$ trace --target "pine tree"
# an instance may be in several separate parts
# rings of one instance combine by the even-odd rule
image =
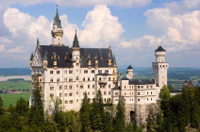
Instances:
[[[43,125],[44,119],[44,110],[42,98],[41,93],[41,86],[40,88],[38,81],[35,85],[35,86],[33,90],[33,100],[30,112],[29,119],[29,125],[32,127],[39,127]]]
[[[82,132],[90,132],[91,131],[90,122],[90,117],[89,108],[89,104],[88,100],[87,93],[84,93],[84,96],[80,111],[80,117],[82,128]]]
[[[120,97],[119,100],[117,107],[116,118],[115,116],[114,123],[114,132],[125,132],[125,109],[124,98],[122,97]]]
[[[1,98],[1,95],[0,98],[0,116],[2,116],[4,114],[3,101]]]
[[[96,96],[93,100],[93,102],[91,106],[92,107],[91,109],[91,113],[90,117],[91,121],[91,126],[93,130],[99,130],[104,131],[105,125],[104,126],[105,122],[105,117],[104,106],[101,92],[99,89]]]
[[[169,100],[170,98],[170,92],[167,86],[165,85],[164,85],[161,90],[160,93],[160,97],[162,101]]]
[[[54,106],[55,106],[54,111],[54,120],[57,124],[57,125],[59,132],[65,132],[66,130],[66,126],[64,118],[64,114],[61,109],[60,107],[60,103],[61,103],[59,99],[56,99]]]
[[[21,115],[25,115],[25,114],[28,110],[28,103],[26,102],[27,101],[22,98],[21,98],[17,100],[16,107],[16,112]]]

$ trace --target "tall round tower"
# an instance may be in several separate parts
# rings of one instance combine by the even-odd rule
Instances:
[[[51,31],[52,37],[52,45],[58,45],[62,46],[63,45],[62,42],[63,32],[61,24],[61,20],[60,20],[58,12],[58,7],[56,10],[56,16],[54,17],[53,30]]]
[[[165,51],[162,47],[163,46],[159,46],[155,51],[155,54],[156,58],[155,62],[152,62],[152,66],[154,74],[154,78],[157,85],[158,86],[161,88],[164,86],[162,85],[167,85],[167,72],[169,65],[169,63],[167,62],[165,62],[166,49]]]
[[[131,65],[129,65],[127,69],[127,72],[126,77],[129,79],[133,79],[134,78],[133,73],[133,69]]]

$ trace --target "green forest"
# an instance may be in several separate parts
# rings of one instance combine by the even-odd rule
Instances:
[[[130,124],[125,122],[125,113],[124,100],[121,96],[118,104],[115,108],[110,104],[103,104],[102,96],[99,90],[96,96],[90,104],[86,93],[82,102],[81,108],[79,112],[71,111],[63,112],[60,106],[61,102],[58,98],[55,102],[55,106],[53,114],[49,114],[43,110],[44,106],[40,92],[40,88],[37,82],[37,85],[35,85],[33,105],[29,109],[28,102],[21,98],[17,100],[16,106],[11,105],[7,108],[4,107],[2,100],[0,96],[0,131],[3,132],[70,132],[142,132],[144,129],[148,132],[184,132],[189,130],[196,131],[200,131],[200,87],[192,88],[194,89],[183,88],[182,94],[176,95],[170,98],[170,93],[168,87],[165,85],[161,91],[160,96],[161,100],[159,104],[160,108],[158,113],[155,116],[151,110],[148,116],[146,125],[137,123],[133,114]]]

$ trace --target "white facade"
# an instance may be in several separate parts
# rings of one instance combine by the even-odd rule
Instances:
[[[111,48],[97,49],[80,48],[76,32],[73,44],[71,48],[62,44],[62,38],[63,32],[61,28],[59,16],[57,11],[54,23],[52,33],[52,45],[40,45],[38,39],[37,46],[35,52],[31,57],[30,62],[30,67],[32,71],[31,75],[32,77],[32,84],[30,100],[30,106],[32,103],[33,95],[32,90],[33,92],[35,82],[39,81],[40,85],[42,89],[42,98],[43,96],[45,110],[52,112],[54,108],[54,103],[57,98],[61,100],[61,104],[64,111],[68,110],[72,110],[79,111],[85,92],[87,93],[89,100],[93,99],[97,93],[99,89],[101,90],[104,102],[111,101],[111,90],[115,85],[117,78],[117,66]]]
[[[57,98],[61,100],[61,105],[64,111],[74,110],[79,112],[81,105],[82,101],[84,97],[84,93],[86,92],[90,101],[94,98],[99,89],[102,93],[104,103],[108,102],[108,101],[114,105],[118,103],[120,96],[123,96],[125,100],[126,113],[126,117],[130,120],[130,112],[134,111],[140,118],[144,120],[145,112],[149,105],[157,103],[159,96],[160,90],[165,83],[167,86],[167,70],[169,66],[169,63],[165,62],[165,56],[166,52],[161,46],[157,49],[155,53],[156,57],[156,62],[153,62],[152,65],[154,73],[154,80],[142,79],[134,79],[133,73],[133,69],[130,65],[127,69],[125,77],[117,81],[117,66],[115,58],[110,47],[108,49],[104,48],[103,49],[97,48],[94,49],[90,48],[80,48],[76,32],[75,35],[72,47],[62,45],[62,39],[63,33],[58,13],[57,11],[53,26],[52,35],[52,45],[40,45],[38,39],[37,44],[35,52],[31,57],[30,62],[30,67],[32,71],[31,75],[32,77],[32,84],[30,100],[30,105],[32,105],[32,101],[34,97],[32,92],[34,88],[35,82],[39,82],[42,89],[42,98],[43,96],[45,110],[52,112],[54,109],[54,103]]]
[[[169,65],[169,63],[167,62],[165,62],[165,56],[166,52],[161,46],[157,49],[161,49],[156,51],[155,50],[156,61],[154,62],[152,62],[152,66],[154,75],[154,79],[155,79],[157,85],[162,88],[164,86],[162,85],[167,85],[167,72]]]

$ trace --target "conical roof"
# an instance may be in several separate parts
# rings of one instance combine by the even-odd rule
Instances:
[[[60,28],[62,28],[61,23],[61,21],[59,17],[58,8],[56,10],[56,16],[54,17],[54,21],[53,25],[56,25]]]
[[[116,60],[114,55],[113,60],[113,65],[117,65]]]
[[[129,65],[127,69],[133,69],[131,65]]]
[[[163,49],[162,46],[159,46],[155,51],[155,52],[160,51],[167,51]]]
[[[31,61],[33,58],[33,54],[32,52],[30,59]]]
[[[73,47],[79,48],[79,43],[77,35],[77,31],[75,31],[75,34],[73,43]]]

